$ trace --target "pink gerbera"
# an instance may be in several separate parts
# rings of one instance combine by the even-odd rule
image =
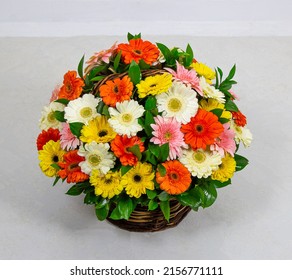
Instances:
[[[200,80],[195,70],[193,69],[189,70],[177,62],[176,61],[177,70],[176,72],[173,70],[169,68],[165,68],[167,71],[171,73],[175,80],[181,81],[182,82],[187,85],[189,85],[194,89],[202,96],[203,96],[202,88],[201,88],[200,84]]]
[[[224,152],[227,152],[234,157],[234,154],[236,149],[236,145],[234,140],[235,134],[235,132],[234,131],[230,129],[230,124],[228,123],[223,124],[224,130],[218,138],[216,138],[216,140],[214,144],[210,146],[210,149],[213,151],[218,151],[223,158],[224,156]]]
[[[60,85],[56,85],[56,86],[52,92],[51,99],[50,97],[50,102],[52,102],[58,99],[58,97],[60,90],[61,86]]]
[[[76,136],[72,134],[69,124],[65,123],[62,124],[62,129],[60,133],[60,140],[61,148],[64,150],[71,150],[75,149],[80,145],[80,141]]]
[[[151,124],[152,129],[153,127],[153,131],[152,133],[154,137],[153,137],[149,140],[155,144],[161,145],[167,143],[169,143],[169,150],[170,148],[168,160],[171,159],[171,160],[175,159],[180,156],[182,152],[182,148],[187,148],[187,146],[184,141],[183,133],[180,130],[181,123],[177,122],[175,118],[164,118],[160,116],[158,116],[154,118],[155,122],[155,124]]]

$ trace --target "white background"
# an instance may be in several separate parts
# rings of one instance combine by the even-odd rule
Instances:
[[[11,36],[16,38],[0,38],[0,134],[0,259],[292,259],[292,212],[291,161],[292,149],[291,110],[292,38],[279,36],[290,32],[289,1],[238,1],[207,1],[182,1],[173,8],[173,1],[124,1],[122,6],[115,6],[113,1],[52,1],[44,6],[42,1],[6,1],[1,4],[1,37]],[[212,207],[189,215],[178,227],[160,233],[131,233],[120,230],[107,223],[97,221],[92,207],[83,204],[83,197],[69,197],[64,194],[69,187],[65,184],[58,184],[55,188],[51,188],[52,181],[39,171],[35,139],[39,133],[38,122],[42,107],[47,104],[55,84],[60,83],[65,72],[76,67],[84,52],[87,59],[93,52],[110,47],[114,41],[125,42],[127,31],[142,32],[143,38],[171,46],[185,47],[189,43],[193,46],[196,58],[212,67],[219,66],[226,72],[236,61],[238,70],[235,77],[239,83],[234,90],[241,98],[237,105],[248,118],[248,125],[255,137],[251,149],[241,149],[241,154],[250,159],[250,165],[243,171],[235,175],[232,186],[218,190],[218,199]],[[127,18],[136,23],[128,26]],[[178,36],[184,30],[188,36]],[[90,38],[83,35],[97,35]],[[239,38],[233,35],[246,35]],[[158,20],[164,23],[157,25]],[[115,34],[121,36],[106,36]]]

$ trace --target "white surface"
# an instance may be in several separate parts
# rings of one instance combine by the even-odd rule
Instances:
[[[292,21],[291,16],[292,4],[290,0],[197,0],[186,0],[182,1],[174,0],[125,0],[121,1],[115,0],[12,0],[8,1],[0,0],[1,4],[0,15],[0,36],[52,36],[107,35],[123,35],[129,31],[133,33],[176,35],[209,36],[256,36],[281,35],[292,36]]]
[[[226,71],[236,62],[238,70],[236,78],[239,83],[234,91],[242,98],[238,104],[240,108],[248,117],[248,125],[254,135],[254,141],[250,149],[241,149],[241,154],[250,159],[250,166],[235,175],[232,186],[218,190],[218,198],[213,206],[197,213],[192,212],[177,228],[157,233],[130,233],[119,229],[105,222],[98,222],[91,206],[83,205],[83,197],[69,197],[64,194],[68,188],[67,184],[60,184],[52,188],[52,179],[46,177],[39,171],[35,141],[39,132],[38,121],[42,107],[48,102],[52,90],[57,82],[61,82],[63,74],[69,69],[76,69],[80,58],[85,52],[87,58],[95,51],[109,47],[117,39],[121,42],[126,38],[108,37],[87,37],[39,39],[22,39],[16,38],[0,39],[0,80],[0,108],[1,116],[0,129],[1,133],[0,144],[1,165],[0,178],[0,259],[292,259],[292,214],[291,159],[292,151],[291,108],[292,38],[214,38],[149,36],[144,39],[163,42],[167,45],[185,47],[189,42],[193,47],[196,58],[214,67],[219,66]]]

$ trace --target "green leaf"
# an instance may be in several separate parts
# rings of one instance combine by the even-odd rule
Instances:
[[[128,41],[132,40],[134,38],[134,34],[133,36],[132,34],[128,32],[127,37]]]
[[[119,51],[114,60],[114,67],[115,71],[117,71],[120,61],[122,52],[120,51]]]
[[[82,78],[83,80],[83,70],[84,58],[84,54],[80,61],[78,65],[78,73],[81,79]]]
[[[139,145],[135,145],[126,149],[128,150],[128,151],[132,153],[137,157],[139,161],[141,160],[142,156]]]
[[[127,196],[128,197],[122,197],[118,203],[118,209],[120,213],[122,218],[128,220],[130,216],[134,209],[132,200],[131,198]]]
[[[74,185],[68,190],[66,194],[68,195],[75,196],[80,195],[83,191],[85,187],[82,185],[74,184],[76,185]]]
[[[201,199],[199,193],[193,189],[194,190],[191,190],[176,196],[177,199],[182,205],[189,206],[192,208],[197,209],[201,204]]]
[[[162,212],[164,215],[165,219],[169,222],[170,216],[170,206],[169,201],[161,201],[160,204],[160,208]]]
[[[64,117],[65,113],[64,111],[54,111],[54,115],[57,120],[61,122],[65,122],[66,121]]]
[[[104,207],[100,208],[96,208],[95,211],[96,215],[98,219],[98,220],[102,221],[106,219],[108,215],[109,211],[109,204],[106,204]]]
[[[92,79],[94,77],[99,73],[103,71],[107,68],[107,67],[106,63],[105,65],[101,65],[96,67],[91,70],[89,74],[89,78]]]
[[[185,58],[185,66],[187,67],[192,63],[193,59],[193,51],[190,45],[188,43],[186,50],[186,54],[187,54]]]
[[[167,192],[163,191],[158,195],[159,200],[162,201],[168,201],[170,197],[170,196]]]
[[[50,167],[52,167],[57,170],[60,170],[61,169],[59,165],[55,163],[54,163],[50,165],[52,166]]]
[[[146,189],[146,193],[148,198],[150,199],[154,199],[157,195],[157,191],[156,190],[152,190]]]
[[[221,115],[222,115],[223,111],[222,109],[221,109],[214,109],[209,112],[211,112],[217,116],[219,119]]]
[[[110,218],[114,220],[118,220],[122,219],[121,214],[119,211],[118,207],[116,207],[116,209],[115,207],[111,213]]]
[[[109,201],[107,198],[100,197],[96,203],[95,208],[96,206],[96,210],[97,209],[103,208],[107,203],[108,205]]]
[[[234,65],[230,71],[226,79],[226,80],[230,80],[234,77],[236,70],[236,64],[234,64]]]
[[[55,186],[60,179],[60,178],[61,177],[57,176],[54,181],[52,186]]]
[[[130,65],[128,72],[130,78],[134,85],[138,84],[140,82],[141,78],[141,73],[139,65],[133,60]]]
[[[148,70],[150,67],[150,65],[146,63],[143,59],[140,59],[139,64],[140,69],[143,70]]]
[[[159,205],[157,201],[151,200],[150,199],[148,206],[148,210],[151,211],[152,211],[158,208],[158,204]]]
[[[156,108],[156,98],[153,96],[149,96],[146,101],[145,104],[145,109],[150,111]]]
[[[231,100],[227,100],[225,104],[225,106],[226,110],[231,111],[233,111],[238,112],[239,110],[235,103]]]
[[[96,196],[94,193],[94,192],[91,191],[91,192],[86,193],[85,197],[84,198],[84,204],[95,204],[96,202],[97,197]]]
[[[152,135],[152,127],[149,125],[155,123],[153,115],[149,112],[151,111],[146,111],[145,116],[145,124],[144,128],[147,135],[150,136]]]
[[[81,130],[84,124],[83,123],[75,122],[76,123],[70,123],[70,125],[69,123],[70,129],[72,133],[73,134],[78,137],[80,137],[81,133]]]
[[[133,166],[132,166],[126,165],[128,166],[122,166],[120,170],[121,170],[121,176],[125,175],[129,170],[133,168]]]
[[[249,162],[248,159],[247,159],[244,157],[237,154],[235,154],[234,158],[236,162],[236,171],[239,171],[243,169],[247,166]]]
[[[209,184],[211,185],[200,186],[196,187],[199,192],[200,197],[202,202],[202,207],[205,208],[211,206],[215,201],[217,197],[217,193],[216,189],[213,185]]]
[[[156,145],[152,143],[149,143],[148,146],[149,149],[152,154],[157,158],[159,157],[160,153],[160,149],[159,145]]]
[[[97,82],[102,80],[107,76],[97,76],[95,77],[90,79],[91,82]]]
[[[104,105],[102,109],[102,115],[107,116],[105,117],[110,117],[110,114],[108,108],[110,108],[106,105]]]
[[[151,152],[150,150],[146,150],[143,154],[145,157],[145,159],[144,160],[153,164],[154,165],[158,164],[157,163],[157,161],[155,157]]]
[[[166,62],[170,62],[170,61],[172,57],[171,51],[170,51],[168,47],[161,43],[156,43],[157,46],[163,55],[166,61]]]
[[[159,160],[162,162],[166,161],[169,155],[169,143],[166,143],[160,146],[160,151]]]
[[[223,124],[228,123],[230,120],[226,118],[219,118],[219,122]]]
[[[224,182],[222,182],[215,180],[210,181],[210,185],[211,185],[216,188],[222,188],[230,184],[231,184],[231,179],[228,180]]]
[[[157,165],[158,171],[163,178],[166,174],[166,168],[161,164],[159,164],[158,167]]]
[[[102,101],[100,101],[97,106],[96,108],[97,112],[97,113],[102,114],[103,108],[105,105],[106,104]]]
[[[69,102],[69,100],[65,99],[58,99],[53,102],[55,102],[62,103],[60,104],[67,105]]]
[[[220,83],[221,83],[223,75],[223,71],[218,67],[217,68],[218,72],[220,76],[220,81],[219,79]]]

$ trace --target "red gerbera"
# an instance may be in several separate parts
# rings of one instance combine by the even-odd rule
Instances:
[[[45,130],[42,131],[39,135],[36,142],[38,151],[39,150],[42,150],[44,145],[49,141],[52,140],[55,142],[58,142],[56,141],[60,140],[60,134],[58,129],[49,128],[47,131]]]
[[[74,150],[66,153],[63,157],[63,162],[59,162],[58,164],[62,169],[58,171],[58,175],[63,179],[67,178],[67,183],[76,183],[84,181],[88,179],[89,177],[88,175],[82,172],[79,163],[85,160],[85,158],[77,154],[78,150]]]
[[[206,149],[206,146],[214,143],[216,138],[220,136],[224,129],[223,125],[219,122],[217,116],[211,112],[206,111],[202,109],[199,109],[196,115],[192,117],[190,122],[184,125],[182,125],[181,130],[184,134],[185,143],[190,144],[193,150],[201,148]]]
[[[111,148],[114,153],[120,160],[122,164],[123,165],[127,165],[134,166],[138,162],[138,158],[131,152],[127,149],[134,146],[138,145],[141,153],[145,150],[143,143],[140,139],[140,138],[136,136],[129,138],[128,139],[127,135],[122,135],[124,136],[117,135],[115,139],[111,142]]]
[[[187,168],[181,163],[177,160],[172,160],[174,161],[168,161],[161,164],[165,167],[166,171],[166,172],[165,176],[161,176],[160,172],[156,172],[156,181],[160,184],[160,188],[166,192],[170,194],[175,195],[180,194],[186,191],[189,187],[191,183],[191,175]]]
[[[236,125],[243,127],[247,124],[246,116],[245,115],[240,112],[242,111],[237,111],[239,112],[232,112],[232,116]]]
[[[121,51],[124,62],[124,63],[129,64],[134,60],[137,64],[142,59],[146,63],[150,65],[154,62],[157,61],[158,55],[159,57],[159,50],[155,45],[148,41],[144,41],[141,39],[133,39],[129,41],[129,44],[119,44],[118,47],[118,51]]]
[[[63,84],[61,88],[59,93],[58,98],[63,99],[73,100],[77,98],[81,95],[83,86],[84,86],[84,81],[80,78],[77,77],[77,72],[75,71],[68,71],[64,76]]]

